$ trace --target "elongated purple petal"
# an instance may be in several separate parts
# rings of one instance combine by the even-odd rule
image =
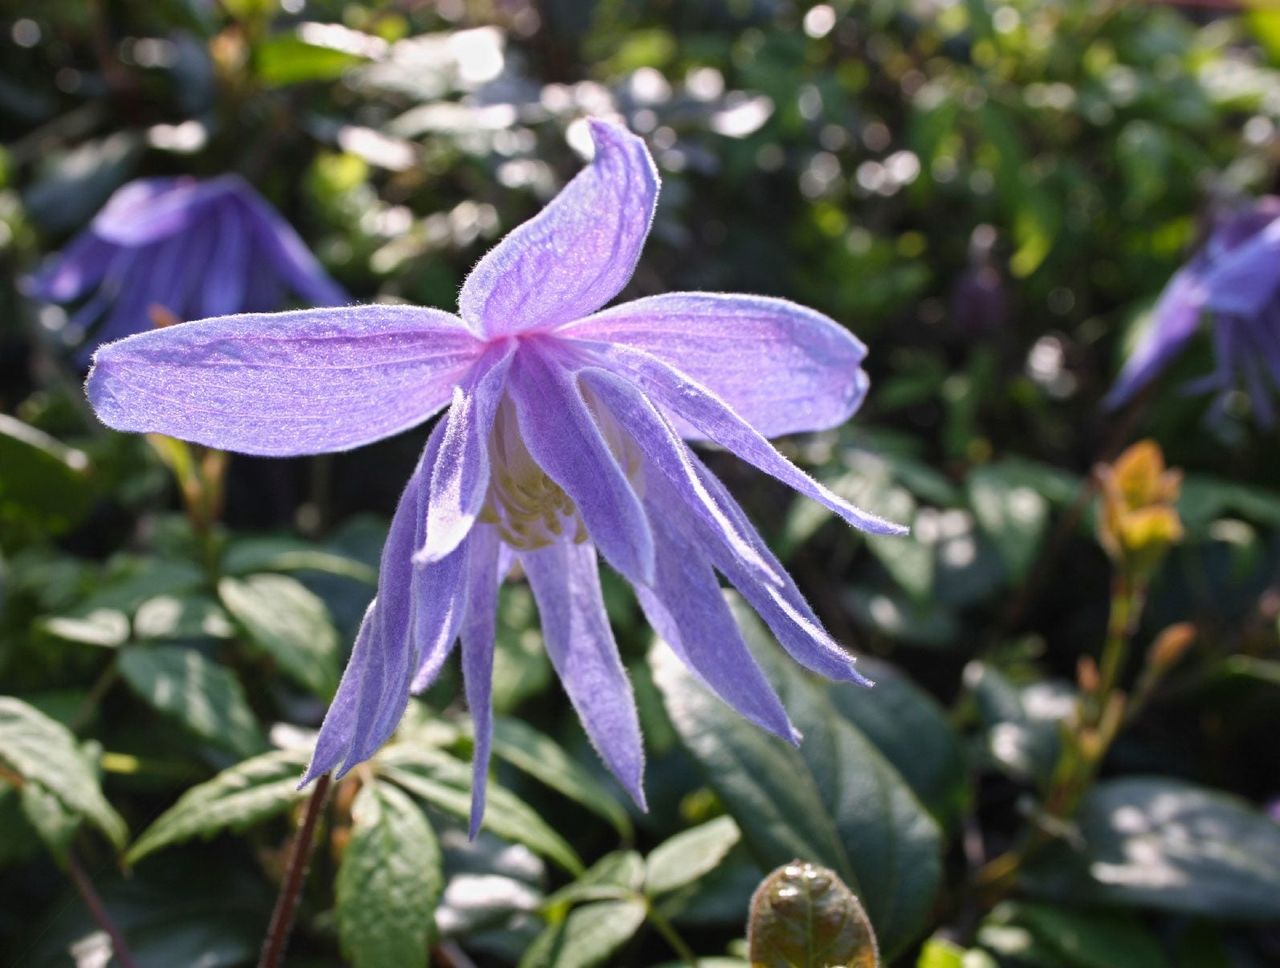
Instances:
[[[1203,260],[1195,260],[1177,272],[1169,282],[1152,312],[1152,318],[1138,345],[1128,359],[1104,403],[1109,409],[1123,406],[1165,368],[1193,337],[1200,323],[1205,306],[1206,289],[1202,278],[1205,264]]]
[[[1275,271],[1280,264],[1280,217],[1275,217],[1271,222],[1247,240],[1233,248],[1204,273],[1203,279],[1207,308],[1225,314],[1252,317],[1260,313],[1280,288],[1280,272]]]
[[[755,568],[767,571],[768,567],[756,551],[749,536],[741,534],[706,491],[699,476],[693,454],[658,411],[638,389],[616,374],[589,366],[577,372],[580,383],[595,394],[614,419],[628,432],[646,458],[646,480],[656,471],[667,481],[671,498],[682,503],[710,529],[719,534],[725,545]]]
[[[716,569],[724,574],[768,626],[785,650],[800,664],[830,679],[868,684],[867,680],[855,670],[855,658],[833,640],[794,583],[760,537],[751,528],[744,512],[719,480],[699,461],[698,470],[704,485],[725,514],[734,521],[739,531],[751,533],[758,553],[771,566],[768,573],[758,572],[729,552],[715,534],[708,531],[694,518],[687,518],[690,528],[699,536],[699,545]]]
[[[322,773],[342,766],[339,776],[368,757],[392,734],[408,702],[408,685],[417,657],[412,635],[411,608],[412,551],[419,528],[419,508],[430,470],[425,451],[398,502],[381,555],[377,594],[364,616],[349,663],[321,728],[304,784]]]
[[[713,393],[650,354],[614,344],[585,343],[596,355],[610,363],[613,368],[630,375],[651,399],[694,426],[709,438],[759,469],[832,510],[854,527],[875,534],[905,534],[907,529],[854,506],[802,472],[774,449],[766,439]]]
[[[469,543],[466,608],[460,631],[463,675],[468,707],[472,716],[474,737],[472,799],[469,829],[471,840],[477,836],[483,818],[493,733],[492,686],[499,582],[497,571],[499,542],[492,526],[480,525],[472,533]]]
[[[23,290],[34,299],[53,302],[70,302],[81,298],[101,282],[117,255],[116,247],[87,231],[77,236],[63,251],[50,257],[24,281]]]
[[[614,125],[593,119],[590,124],[596,151],[594,159],[537,216],[517,228],[483,257],[462,286],[459,303],[461,317],[477,332],[490,337],[569,322],[595,311],[615,296],[629,281],[649,230],[658,191],[658,175],[642,139]]]
[[[690,669],[722,699],[750,721],[794,744],[800,739],[778,697],[746,645],[709,564],[678,518],[669,520],[661,505],[678,499],[663,486],[657,486],[647,501],[657,540],[655,579],[652,587],[636,587],[636,594],[650,624]]]
[[[646,584],[653,570],[653,540],[642,505],[597,426],[567,365],[549,348],[526,339],[511,369],[510,390],[524,444],[538,465],[573,500],[593,541],[613,567],[634,583]]]
[[[514,341],[504,341],[492,346],[471,371],[465,384],[455,388],[452,403],[444,419],[445,427],[439,459],[435,462],[425,542],[420,555],[424,562],[438,561],[453,551],[471,529],[483,505],[489,483],[490,466],[488,444],[498,407],[503,395],[515,349]]]
[[[247,211],[249,226],[267,264],[300,296],[314,306],[338,306],[350,301],[345,291],[331,279],[291,225],[282,218],[277,211],[248,186],[242,184],[242,190],[237,193],[235,201]]]
[[[201,315],[208,317],[230,315],[245,310],[245,292],[248,278],[253,269],[249,262],[251,237],[244,217],[230,199],[214,203],[208,218],[213,243],[201,285]]]
[[[649,353],[711,391],[764,437],[831,428],[846,421],[860,405],[869,383],[861,367],[867,348],[835,321],[815,311],[781,299],[743,295],[707,293],[670,293],[621,304],[557,331],[557,336],[618,343]]]
[[[422,421],[443,406],[483,348],[454,316],[424,307],[371,306],[221,317],[143,333],[99,349],[87,383],[87,393],[101,421],[119,430],[161,433],[218,448],[253,454],[284,456],[344,450],[397,433]]]
[[[595,551],[590,543],[577,544],[565,541],[520,556],[537,602],[548,655],[587,733],[606,765],[642,809],[646,809],[643,788],[644,753],[634,696],[609,625],[601,593]]]
[[[201,182],[189,177],[140,179],[130,182],[116,191],[93,220],[90,228],[98,237],[114,244],[133,247],[147,245],[172,236],[188,226],[197,210],[211,199],[226,192],[219,180]]]

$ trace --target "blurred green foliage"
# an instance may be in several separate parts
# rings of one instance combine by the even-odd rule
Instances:
[[[100,964],[106,941],[62,872],[86,871],[141,965],[246,965],[256,956],[303,796],[295,785],[372,587],[387,515],[425,437],[422,428],[352,454],[283,463],[232,457],[220,523],[178,513],[180,489],[201,484],[191,454],[108,433],[86,411],[65,312],[24,298],[21,277],[83,226],[116,187],[141,175],[241,173],[274,202],[353,296],[452,307],[462,277],[491,242],[537,210],[578,167],[585,114],[617,114],[650,142],[665,184],[652,238],[629,292],[740,290],[785,295],[834,315],[869,343],[873,393],[853,424],[782,446],[836,491],[913,527],[910,540],[856,536],[802,500],[779,512],[779,489],[711,455],[836,636],[866,654],[875,690],[817,682],[776,658],[770,639],[743,621],[807,738],[797,751],[734,717],[655,644],[620,582],[605,589],[645,721],[651,813],[636,815],[593,756],[550,671],[527,589],[504,587],[495,681],[497,764],[483,834],[467,843],[470,730],[453,670],[409,714],[396,740],[335,788],[302,905],[291,965],[412,964],[656,965],[693,952],[707,965],[744,965],[747,902],[767,870],[796,858],[830,868],[861,898],[888,963],[926,967],[1264,966],[1280,960],[1280,872],[1277,597],[1280,471],[1242,396],[1220,413],[1178,391],[1184,376],[1208,369],[1207,340],[1125,414],[1104,414],[1098,404],[1155,296],[1194,243],[1213,204],[1275,190],[1280,153],[1280,15],[1106,0],[708,0],[345,2],[341,0],[11,0],[0,17],[0,797],[0,961],[41,965]],[[1173,622],[1194,622],[1197,639],[1154,684],[1102,763],[1102,775],[1066,822],[1050,810],[1082,684],[1107,628],[1110,567],[1093,537],[1090,469],[1137,435],[1152,435],[1186,476],[1179,505],[1187,536],[1152,582],[1137,645]],[[1046,845],[1004,881],[986,874],[1027,839]]]

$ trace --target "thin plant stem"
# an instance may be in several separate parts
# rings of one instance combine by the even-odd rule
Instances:
[[[307,803],[300,828],[292,846],[285,877],[272,914],[259,962],[259,968],[279,968],[294,921],[314,845],[316,824],[330,786],[330,776],[327,772],[318,779]]]
[[[650,900],[646,899],[646,915],[649,921],[662,936],[676,953],[680,959],[692,968],[697,968],[697,955],[680,936],[668,918],[661,914]]]
[[[67,853],[66,868],[72,882],[88,909],[94,921],[110,937],[114,959],[121,968],[137,968],[137,964],[129,951],[122,933],[108,911],[94,888],[90,879],[72,853]]]

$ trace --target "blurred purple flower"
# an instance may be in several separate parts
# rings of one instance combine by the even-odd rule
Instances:
[[[102,319],[83,351],[85,358],[102,343],[147,330],[159,322],[282,308],[288,288],[307,304],[325,306],[347,302],[346,294],[329,278],[292,228],[251,186],[234,174],[200,182],[190,177],[139,179],[117,190],[89,227],[27,280],[26,291],[36,299],[70,304],[89,297],[71,318],[73,329],[83,332]]]
[[[1189,392],[1227,392],[1242,382],[1250,396],[1258,421],[1269,426],[1276,420],[1272,395],[1280,383],[1280,197],[1265,197],[1245,209],[1220,218],[1205,245],[1170,280],[1152,313],[1154,317],[1106,400],[1107,407],[1119,407],[1131,399],[1170,363],[1195,335],[1205,315],[1209,316],[1216,361],[1213,373],[1188,385]]]
[[[863,345],[828,317],[782,300],[744,295],[679,293],[648,297],[600,311],[630,280],[651,222],[658,191],[657,173],[643,141],[623,129],[593,120],[595,159],[538,216],[519,227],[483,258],[462,286],[459,317],[435,309],[382,305],[212,319],[139,335],[98,350],[86,390],[102,421],[120,430],[155,431],[229,450],[278,456],[345,450],[402,431],[445,407],[395,512],[382,556],[377,597],[369,607],[304,781],[336,768],[340,775],[371,756],[395,729],[411,694],[430,685],[459,637],[466,694],[474,722],[473,833],[481,819],[492,734],[491,686],[498,586],[515,559],[523,565],[538,605],[548,654],[592,741],[621,784],[642,805],[643,746],[632,692],[607,620],[598,574],[597,551],[633,586],[649,622],[699,677],[748,719],[793,742],[799,738],[739,632],[721,594],[717,571],[739,589],[797,661],[827,677],[858,682],[851,655],[834,642],[731,496],[680,438],[710,439],[869,532],[894,535],[905,530],[856,508],[802,473],[767,442],[769,436],[836,426],[853,414],[867,390]]]

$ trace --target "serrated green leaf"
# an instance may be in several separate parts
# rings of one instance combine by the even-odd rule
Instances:
[[[379,968],[392,965],[405,968],[427,965],[427,944],[434,927],[434,913],[443,885],[440,850],[435,835],[419,807],[403,791],[392,785],[375,782],[362,787],[352,807],[352,833],[342,857],[335,884],[337,923],[343,949],[356,968]]]
[[[148,828],[129,849],[125,859],[132,864],[161,848],[199,836],[209,837],[225,829],[240,830],[284,811],[308,794],[296,788],[308,758],[306,751],[278,750],[245,761],[190,789]]]
[[[897,954],[921,929],[941,880],[941,839],[938,827],[902,777],[853,724],[835,713],[825,695],[779,652],[756,619],[735,598],[733,607],[748,641],[769,672],[804,739],[799,751],[748,723],[703,688],[662,645],[649,655],[672,722],[705,778],[737,822],[748,847],[762,864],[771,868],[801,856],[830,867],[865,899],[871,920],[889,957]]]
[[[715,868],[741,838],[741,832],[732,817],[724,816],[678,834],[656,847],[646,859],[645,890],[652,896],[675,890],[698,879]]]
[[[425,801],[453,815],[464,818],[469,816],[471,797],[471,766],[440,751],[399,744],[384,750],[376,759],[378,772]],[[555,862],[576,876],[584,871],[583,865],[572,847],[549,826],[535,811],[509,791],[491,782],[487,794],[484,828],[499,836],[523,845]]]
[[[644,922],[647,908],[642,900],[620,900],[591,903],[575,908],[563,922],[548,927],[528,949],[519,964],[519,968],[590,968],[603,964],[632,937]]]
[[[68,808],[91,822],[118,847],[123,846],[127,833],[124,822],[104,797],[94,769],[78,748],[73,734],[63,726],[26,703],[12,697],[0,697],[0,760],[25,779],[36,782],[57,796]]]
[[[553,740],[519,720],[497,716],[494,725],[493,751],[495,755],[605,819],[627,840],[632,837],[632,824],[626,811],[612,794],[585,769],[560,748]]]
[[[174,646],[131,646],[120,651],[117,667],[126,683],[143,699],[165,715],[175,718],[197,735],[242,756],[249,756],[264,750],[266,743],[239,682],[231,672],[211,662],[196,650]]]
[[[218,584],[219,596],[230,614],[243,628],[254,644],[277,661],[284,672],[319,696],[329,696],[336,688],[338,677],[338,637],[323,601],[296,580],[285,575],[259,574],[242,579],[224,578]]]
[[[880,968],[880,959],[875,935],[860,901],[832,870],[798,861],[778,868],[766,877],[752,898],[748,927],[749,955],[753,968]]]
[[[64,858],[82,818],[54,794],[38,782],[25,782],[19,792],[23,815],[35,830],[44,844],[56,857]]]
[[[188,593],[179,595],[162,595],[146,600],[138,607],[133,620],[133,635],[139,639],[167,639],[230,638],[234,633],[234,628],[221,605],[209,595]]]

